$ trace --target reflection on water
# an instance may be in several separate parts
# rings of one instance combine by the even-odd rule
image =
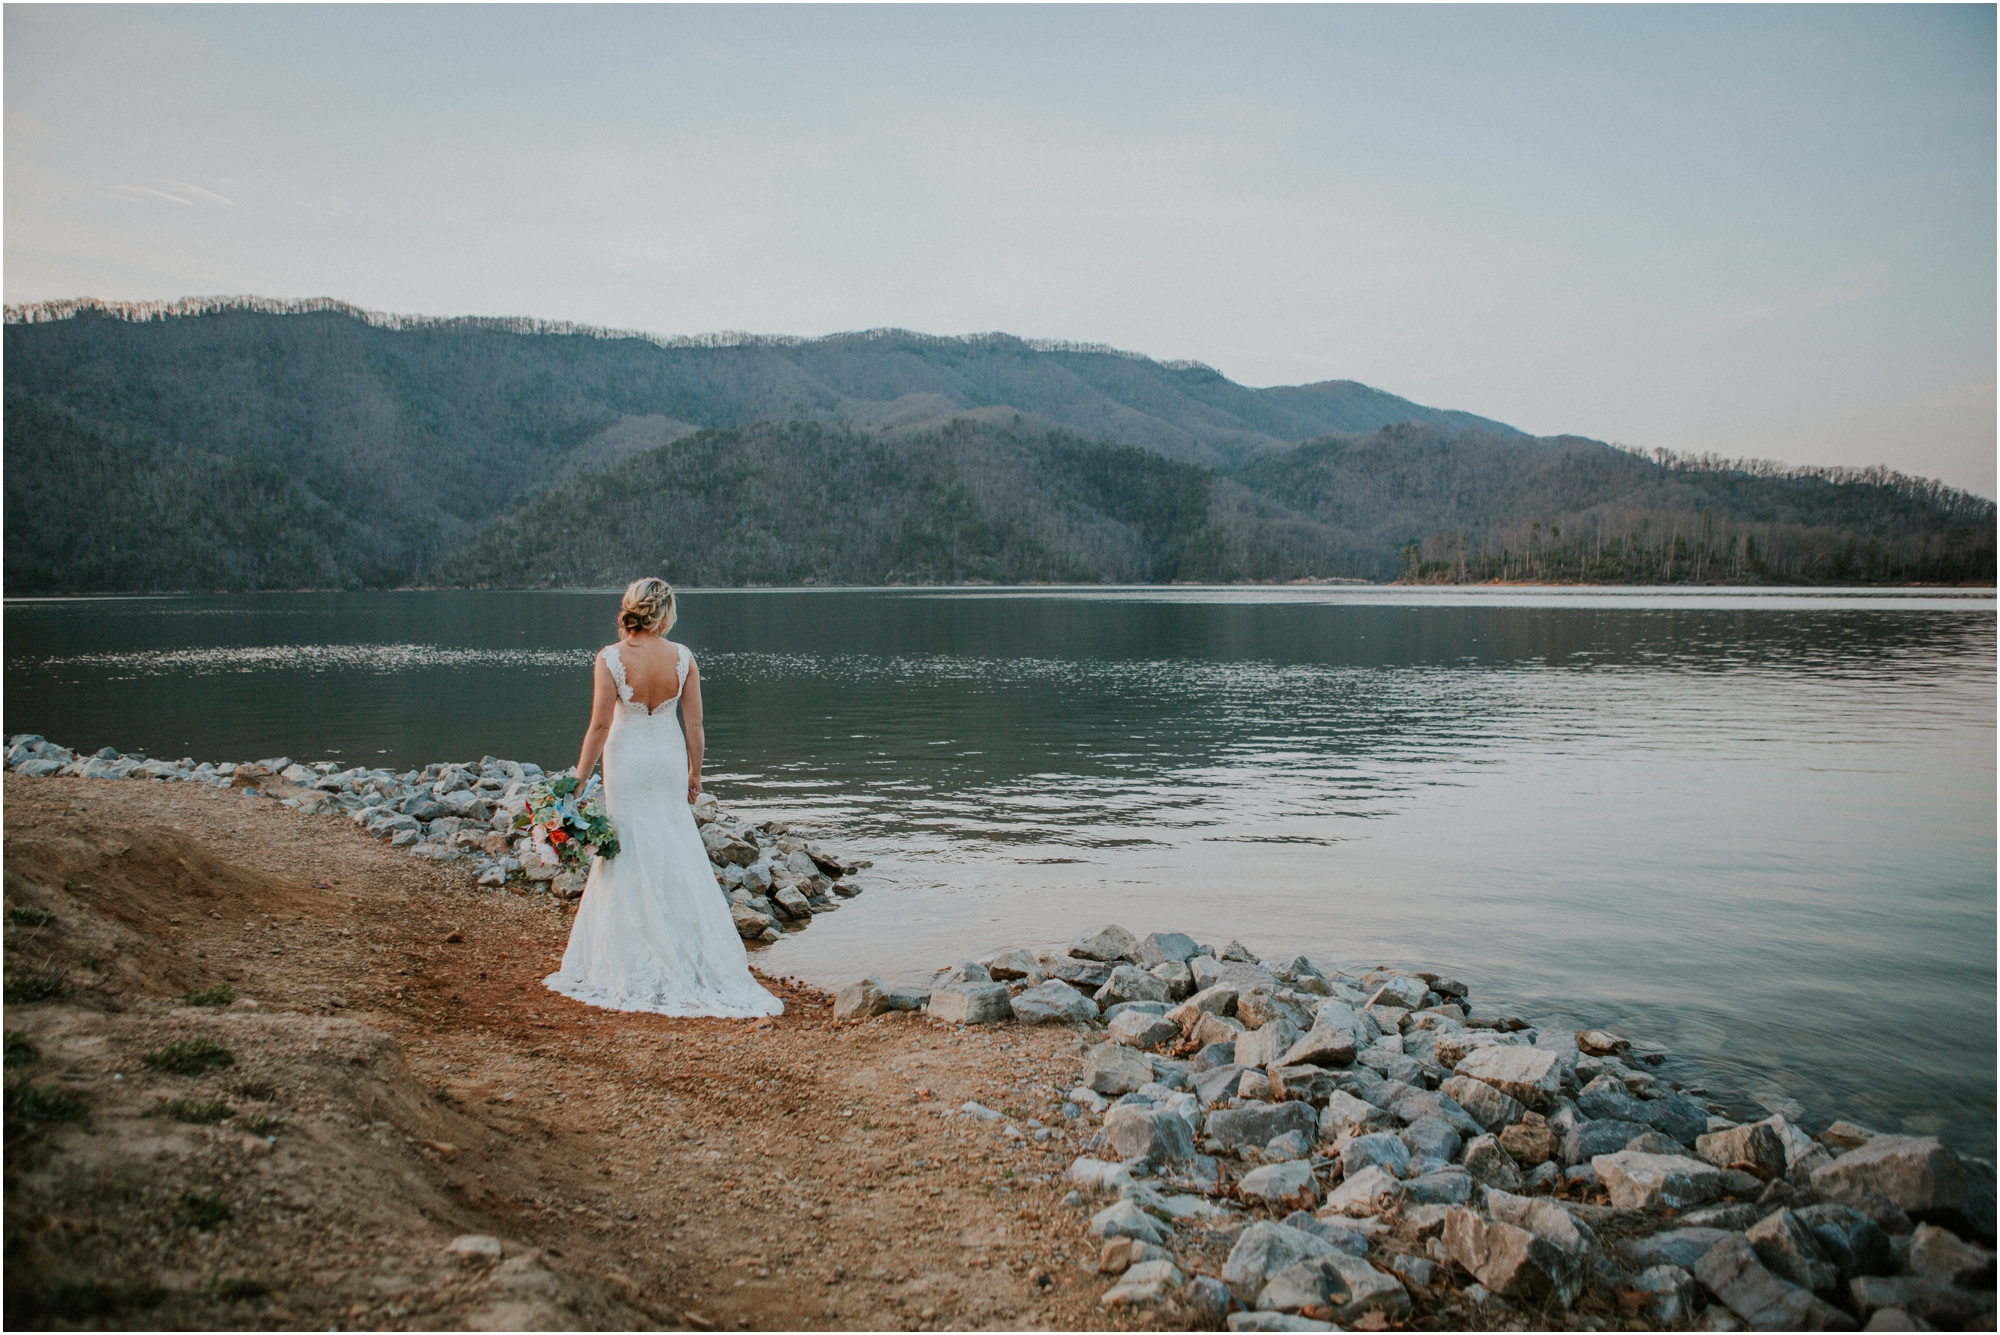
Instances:
[[[1430,964],[1467,977],[1523,1014],[1614,1023],[1675,1048],[1722,1098],[1792,1098],[1886,1128],[1942,1130],[1968,1149],[1991,1152],[1994,1109],[1994,607],[1989,598],[1503,591],[1149,591],[689,593],[676,636],[694,647],[704,672],[713,787],[728,801],[810,822],[877,860],[870,893],[768,951],[768,967],[836,985],[864,970],[898,974],[1006,943],[1054,941],[1106,919],[1344,962]],[[232,760],[282,753],[401,764],[490,754],[568,764],[588,713],[588,655],[610,636],[613,596],[471,593],[9,603],[6,726],[78,744]]]

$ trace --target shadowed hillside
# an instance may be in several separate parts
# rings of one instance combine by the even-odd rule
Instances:
[[[522,321],[386,317],[327,301],[275,303],[246,299],[153,308],[71,303],[9,309],[5,337],[5,569],[8,594],[585,582],[613,579],[642,553],[684,581],[715,584],[1345,578],[1839,581],[1991,579],[1993,504],[1896,474],[1646,457],[1572,437],[1539,440],[1468,414],[1429,409],[1352,382],[1250,390],[1203,366],[999,335],[947,339],[891,330],[829,337],[662,339]]]

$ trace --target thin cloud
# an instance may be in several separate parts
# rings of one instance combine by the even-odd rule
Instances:
[[[190,183],[169,180],[164,183],[178,190],[186,191],[211,201],[227,206],[233,206],[234,201],[218,193]]]
[[[193,200],[170,193],[143,186],[126,184],[114,187],[116,197],[138,202],[146,197],[170,202],[186,207],[196,207]]]

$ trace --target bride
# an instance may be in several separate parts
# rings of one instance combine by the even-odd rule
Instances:
[[[626,588],[620,614],[621,641],[602,650],[595,661],[593,710],[576,769],[579,786],[586,783],[601,754],[604,768],[604,802],[621,850],[613,859],[594,858],[560,970],[544,981],[551,990],[595,1007],[681,1016],[751,1017],[780,1014],[784,1005],[757,983],[748,970],[747,954],[716,882],[689,806],[699,794],[703,743],[700,677],[687,648],[662,638],[676,619],[674,591],[660,578],[643,578]],[[678,701],[687,737],[673,710]]]

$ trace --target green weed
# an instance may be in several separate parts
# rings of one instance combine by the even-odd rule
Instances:
[[[213,1067],[224,1067],[234,1064],[233,1053],[206,1037],[174,1041],[142,1058],[145,1065],[152,1069],[176,1075],[199,1075]]]
[[[36,1060],[40,1055],[37,1045],[24,1035],[8,1033],[4,1038],[4,1064],[8,1069],[24,1066]]]
[[[36,1086],[22,1079],[5,1087],[5,1120],[9,1130],[26,1131],[48,1123],[82,1121],[87,1114],[87,1105],[82,1098],[55,1085]]]
[[[8,970],[1,993],[7,1003],[30,1003],[51,999],[61,994],[67,987],[67,971],[59,969],[28,970],[16,968]]]
[[[185,1192],[182,1196],[177,1220],[181,1225],[201,1231],[210,1231],[233,1216],[232,1212],[224,1202],[219,1192],[204,1194]]]
[[[8,919],[17,925],[28,927],[40,927],[50,925],[55,919],[53,912],[45,909],[31,907],[7,910]]]
[[[287,1118],[260,1112],[254,1112],[238,1118],[237,1125],[250,1133],[261,1136],[272,1136],[287,1124]]]
[[[182,998],[185,1003],[196,1006],[226,1006],[235,1000],[234,988],[230,983],[224,982],[205,989],[190,990],[184,993]]]
[[[165,1290],[151,1286],[132,1286],[86,1281],[65,1280],[45,1285],[8,1285],[6,1295],[6,1325],[8,1329],[46,1329],[58,1322],[73,1325],[114,1317],[125,1311],[155,1309],[166,1298]]]

